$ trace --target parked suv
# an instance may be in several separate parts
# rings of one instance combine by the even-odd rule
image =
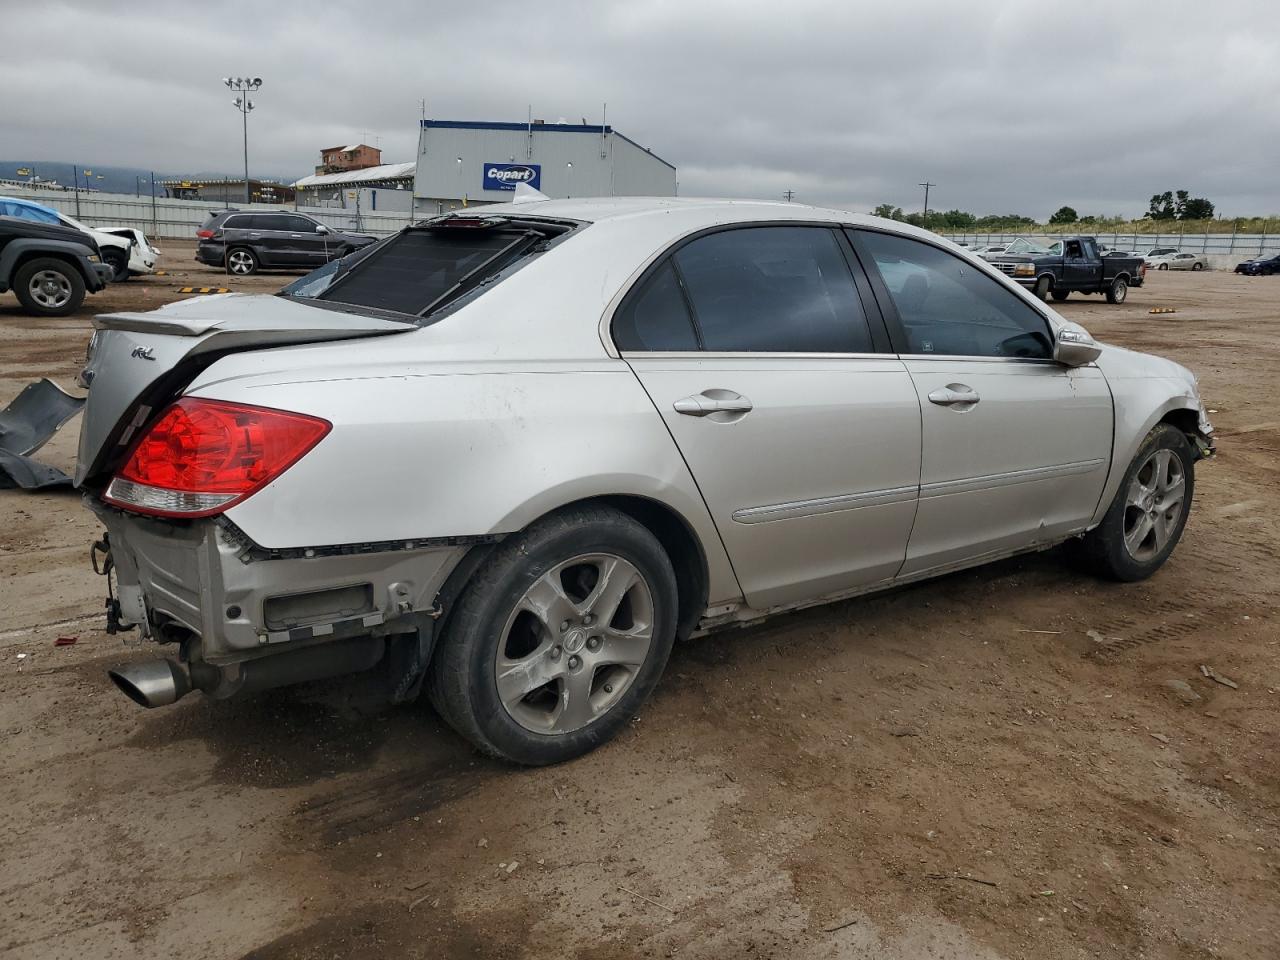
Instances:
[[[316,268],[376,241],[372,236],[335,231],[306,215],[288,211],[250,212],[229,209],[212,213],[197,231],[198,245],[195,259],[203,264],[227,269],[230,273],[247,276],[262,268]]]

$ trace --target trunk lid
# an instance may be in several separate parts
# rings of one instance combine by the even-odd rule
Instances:
[[[315,307],[271,295],[226,294],[182,300],[151,312],[98,315],[80,383],[90,391],[82,420],[75,477],[77,487],[115,465],[137,433],[161,407],[178,396],[200,371],[225,354],[284,346],[401,333],[419,329],[412,323]]]

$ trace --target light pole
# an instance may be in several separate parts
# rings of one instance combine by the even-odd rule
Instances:
[[[247,157],[247,115],[255,106],[254,102],[248,99],[248,93],[257,91],[263,83],[262,78],[223,78],[224,84],[231,90],[240,94],[233,102],[242,114],[244,155],[245,203],[250,203],[250,188]]]
[[[572,190],[572,175],[573,165],[572,160],[566,163],[567,173],[567,187],[566,198],[570,198]]]

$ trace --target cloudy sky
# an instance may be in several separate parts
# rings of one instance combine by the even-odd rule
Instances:
[[[599,121],[602,101],[615,128],[679,166],[680,194],[776,198],[789,188],[804,202],[866,210],[883,201],[919,210],[922,180],[934,181],[930,208],[1044,216],[1066,202],[1082,213],[1139,215],[1153,192],[1181,188],[1212,199],[1223,215],[1280,214],[1280,29],[1273,0],[1168,0],[1142,5],[1084,0],[897,0],[887,3],[793,0],[640,0],[572,3],[555,0],[369,0],[363,3],[99,2],[0,0],[0,22],[14,27],[0,65],[0,158],[68,159],[170,170],[237,170],[241,163],[240,120],[220,77],[248,73],[265,79],[250,121],[250,171],[281,175],[308,174],[322,146],[378,138],[387,162],[413,159],[421,99],[436,119],[524,120],[528,103],[538,118]]]

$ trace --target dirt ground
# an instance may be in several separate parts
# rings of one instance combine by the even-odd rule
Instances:
[[[1075,297],[1059,308],[1105,340],[1174,357],[1197,371],[1219,432],[1220,457],[1199,469],[1194,511],[1184,540],[1163,572],[1141,585],[1104,584],[1068,571],[1054,551],[692,642],[677,650],[657,694],[624,736],[584,760],[532,772],[481,761],[423,705],[371,711],[347,683],[295,688],[235,704],[190,697],[173,707],[145,713],[111,688],[104,668],[149,653],[101,632],[102,583],[87,567],[95,526],[75,495],[0,494],[0,956],[22,958],[652,957],[739,958],[1268,958],[1280,956],[1280,635],[1277,625],[1280,518],[1280,278],[1157,273],[1121,307]],[[167,275],[110,288],[69,320],[24,318],[11,296],[0,297],[0,405],[43,374],[70,387],[94,312],[161,305],[183,284],[222,280],[191,261],[191,245],[165,242]],[[41,455],[70,470],[76,420]],[[233,289],[275,290],[286,277],[231,282]],[[1201,676],[1202,663],[1233,682],[1227,686]]]

